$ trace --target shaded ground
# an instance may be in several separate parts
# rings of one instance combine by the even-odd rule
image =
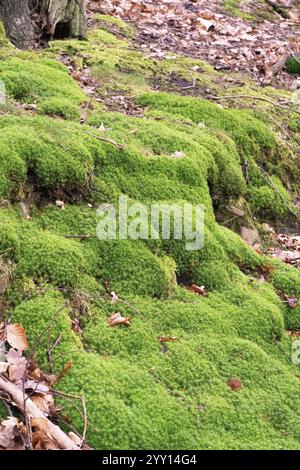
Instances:
[[[164,58],[171,52],[182,53],[205,60],[214,65],[217,70],[240,71],[250,73],[252,78],[263,82],[266,69],[278,61],[286,53],[290,54],[299,52],[299,9],[297,2],[276,2],[277,8],[264,1],[207,1],[203,0],[189,1],[174,0],[170,1],[144,1],[118,0],[104,2],[90,1],[89,5],[90,11],[111,14],[132,22],[138,30],[135,40],[136,45],[143,48],[151,57]],[[279,86],[291,87],[292,81],[288,74],[281,73],[277,80]],[[284,8],[279,8],[280,3]]]

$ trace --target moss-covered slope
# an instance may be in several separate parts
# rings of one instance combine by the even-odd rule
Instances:
[[[39,337],[37,356],[40,365],[47,369],[47,349],[60,337],[53,354],[53,366],[58,374],[69,359],[74,366],[57,385],[59,389],[86,397],[89,421],[88,442],[98,449],[161,449],[241,449],[245,448],[300,449],[299,404],[299,371],[291,362],[291,342],[284,330],[300,328],[300,308],[292,311],[278,298],[277,289],[291,296],[300,296],[300,274],[297,270],[259,254],[247,246],[238,235],[216,222],[216,211],[231,204],[243,204],[247,223],[253,223],[252,216],[284,219],[293,209],[292,198],[284,187],[288,172],[278,170],[282,149],[278,136],[256,112],[225,108],[203,99],[153,91],[150,82],[156,74],[161,79],[170,73],[166,63],[158,64],[130,48],[125,41],[100,30],[91,33],[88,42],[57,42],[43,53],[27,54],[4,50],[0,66],[0,77],[6,85],[9,100],[2,108],[0,120],[0,197],[11,201],[0,209],[0,253],[3,260],[9,260],[16,265],[11,285],[5,294],[5,315],[24,325],[32,346]],[[98,219],[95,208],[102,203],[116,203],[121,194],[146,205],[156,202],[204,204],[205,208],[205,244],[200,251],[186,251],[185,240],[121,240],[101,241],[95,236]],[[103,103],[83,94],[78,83],[70,77],[65,66],[53,59],[64,51],[80,69],[86,59],[100,81],[98,97]],[[144,118],[138,118],[106,110],[103,92],[112,93],[119,88],[143,110]],[[115,312],[131,317],[131,327],[110,327],[106,319]],[[83,417],[71,403],[63,402],[65,412],[80,431]],[[187,291],[182,284],[204,285],[210,296],[201,297]],[[80,104],[89,100],[89,112],[84,124],[79,125]],[[30,208],[31,219],[23,219],[18,203],[25,200]],[[191,65],[188,59],[181,59],[180,66],[187,75]],[[37,104],[37,112],[24,109],[24,104]],[[119,299],[112,302],[110,291],[115,291]],[[112,139],[123,146],[105,142],[101,138]],[[233,380],[239,383],[238,391],[231,386]],[[65,207],[56,204],[56,200],[65,201]]]

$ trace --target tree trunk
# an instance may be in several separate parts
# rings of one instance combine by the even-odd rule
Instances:
[[[71,37],[83,39],[86,35],[85,10],[85,0],[39,0],[40,5],[39,10],[39,14],[42,21],[42,31],[51,38],[54,37],[60,39]]]
[[[34,47],[38,42],[45,43],[54,37],[60,39],[69,37],[82,38],[86,37],[85,8],[85,0],[0,0],[0,18],[4,25],[7,35],[15,46],[21,49],[26,49]]]
[[[20,48],[25,49],[33,47],[35,43],[35,37],[33,25],[31,21],[30,10],[28,4],[28,0],[0,0],[0,18],[4,25],[7,36],[8,36],[13,44]]]

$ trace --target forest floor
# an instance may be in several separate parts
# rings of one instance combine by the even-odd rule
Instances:
[[[0,417],[0,449],[51,449],[69,447],[104,449],[300,449],[299,409],[300,383],[298,342],[300,334],[300,238],[299,234],[300,166],[300,111],[297,88],[299,11],[291,1],[277,1],[275,7],[264,1],[153,1],[116,0],[104,2],[88,1],[88,40],[54,39],[45,50],[17,51],[0,33],[0,78],[5,86],[5,101],[0,106]],[[205,205],[204,247],[200,250],[187,250],[188,236],[178,241],[172,232],[169,240],[149,236],[148,229],[138,224],[144,239],[98,239],[99,204],[117,206],[125,195],[131,210],[137,204],[147,212],[154,204]],[[23,418],[17,413],[15,395],[22,392],[17,408],[23,409]],[[64,433],[58,435],[52,424],[57,424]],[[25,393],[33,414],[26,409]],[[196,220],[187,218],[192,227]]]

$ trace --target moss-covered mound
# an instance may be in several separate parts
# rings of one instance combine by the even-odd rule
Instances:
[[[291,362],[291,341],[284,330],[300,330],[300,309],[292,310],[281,301],[277,290],[294,297],[300,296],[300,272],[250,249],[238,235],[216,222],[216,211],[229,205],[243,203],[247,223],[253,223],[252,216],[284,220],[293,207],[277,164],[282,152],[278,136],[256,112],[225,108],[200,98],[153,92],[147,80],[153,77],[154,62],[131,50],[120,36],[130,37],[129,29],[101,17],[101,31],[91,32],[89,42],[55,42],[52,49],[41,54],[7,53],[0,65],[0,77],[5,83],[11,103],[0,118],[0,197],[11,201],[0,208],[0,255],[16,264],[11,285],[5,294],[6,315],[26,328],[31,345],[38,343],[37,358],[41,367],[48,368],[47,348],[55,343],[52,365],[58,374],[70,359],[73,367],[57,385],[58,389],[86,397],[88,412],[88,442],[98,449],[185,449],[300,449],[299,407],[299,371]],[[189,252],[185,240],[170,239],[100,240],[95,236],[99,217],[95,209],[102,203],[117,204],[121,195],[128,195],[129,207],[138,202],[149,208],[152,203],[202,204],[205,208],[204,248]],[[134,91],[135,105],[143,109],[143,119],[109,111],[94,101],[84,124],[74,122],[84,95],[65,67],[52,57],[63,51],[82,64],[84,52],[94,64],[96,73],[112,92],[110,70],[119,69],[113,87]],[[82,417],[76,405],[63,401],[64,412],[79,431],[82,427]],[[107,319],[116,312],[130,318],[131,326],[109,326]],[[183,285],[205,286],[207,297],[190,292]],[[17,102],[37,104],[37,113],[23,111]],[[26,201],[31,217],[24,219],[19,208],[19,201]],[[115,54],[115,62],[107,64],[112,49],[125,52],[122,56]],[[107,22],[111,31],[117,29],[118,39],[102,29]],[[56,116],[39,116],[38,112]],[[102,54],[103,62],[95,62]]]

